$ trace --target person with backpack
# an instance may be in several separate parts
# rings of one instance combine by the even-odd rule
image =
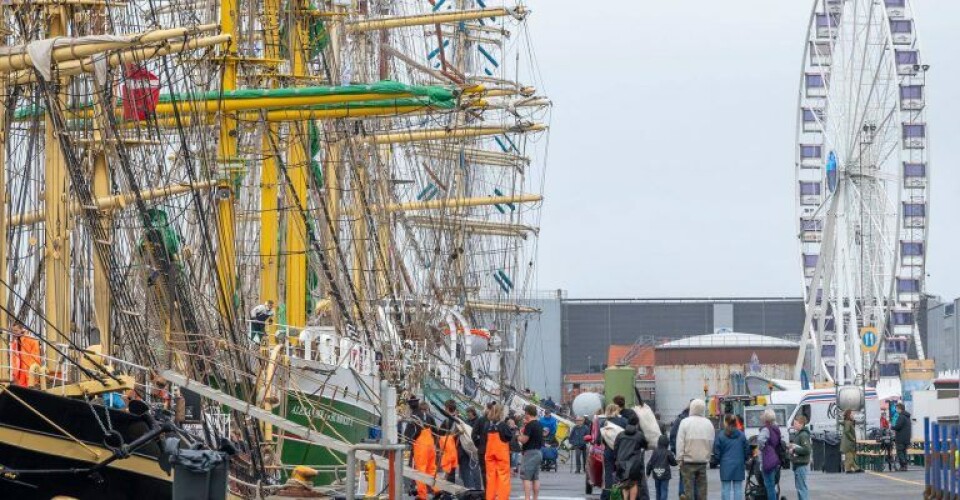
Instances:
[[[766,409],[762,415],[763,427],[758,435],[757,444],[760,451],[761,466],[765,488],[768,500],[777,500],[777,487],[779,476],[779,471],[782,463],[781,458],[783,444],[780,430],[777,424],[775,412],[771,409]]]
[[[723,500],[742,500],[744,496],[743,483],[746,474],[745,465],[750,452],[748,443],[744,434],[737,427],[737,418],[730,413],[724,416],[724,429],[719,432],[714,443],[712,463],[719,465],[719,471],[721,482],[721,496]]]
[[[672,477],[671,470],[671,466],[677,466],[678,464],[673,453],[669,448],[670,441],[669,436],[665,434],[661,434],[658,440],[657,447],[653,453],[646,467],[646,475],[653,478],[655,484],[656,500],[667,500],[669,491],[669,483]]]
[[[614,449],[617,478],[623,486],[625,493],[624,500],[649,500],[649,494],[644,481],[644,455],[647,444],[644,434],[639,428],[639,418],[635,413],[630,416],[628,424],[623,431],[615,439]],[[643,485],[643,490],[639,489]]]
[[[601,431],[601,435],[603,439],[603,489],[601,493],[601,500],[608,500],[612,489],[616,483],[616,457],[614,449],[616,432],[621,432],[627,426],[627,422],[620,415],[620,408],[615,404],[611,404],[606,407],[605,416],[605,422]],[[613,436],[612,440],[607,438]]]
[[[806,479],[809,471],[809,466],[812,449],[812,443],[809,431],[806,426],[807,420],[804,415],[798,415],[794,421],[793,427],[796,432],[794,441],[790,446],[795,482],[795,487],[798,496],[798,500],[809,500],[809,495],[808,488]]]

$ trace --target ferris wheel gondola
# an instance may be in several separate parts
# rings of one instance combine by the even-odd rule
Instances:
[[[806,317],[796,376],[805,368],[817,379],[834,380],[840,384],[898,374],[899,362],[908,356],[924,358],[917,321],[924,285],[929,210],[928,129],[926,119],[926,65],[921,56],[913,13],[909,0],[816,0],[810,18],[801,74],[796,132],[797,146],[795,154],[797,222],[806,305]],[[864,348],[860,332],[875,328],[880,334],[879,350]],[[808,346],[813,348],[812,360],[806,357]]]

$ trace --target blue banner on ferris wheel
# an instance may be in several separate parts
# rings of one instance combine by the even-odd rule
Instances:
[[[837,175],[837,159],[835,154],[832,150],[828,155],[826,166],[826,170],[827,182],[830,192],[834,192],[836,188],[838,176]]]

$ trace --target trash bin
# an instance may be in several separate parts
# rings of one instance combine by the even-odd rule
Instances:
[[[812,436],[812,469],[824,472],[833,473],[838,473],[842,472],[842,462],[840,450],[840,436],[836,433],[826,432]]]
[[[165,457],[161,462],[161,468],[165,463],[174,470],[173,492],[172,500],[222,500],[226,498],[229,461],[229,455],[225,452],[206,449],[183,449],[179,448],[180,439],[176,438],[167,438],[164,442]]]

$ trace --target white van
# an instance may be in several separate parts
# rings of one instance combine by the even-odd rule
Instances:
[[[812,434],[826,432],[838,432],[838,423],[842,417],[842,413],[838,410],[836,398],[837,394],[835,388],[825,389],[786,391],[773,391],[769,397],[772,404],[791,404],[795,406],[786,423],[789,427],[798,415],[806,415],[808,422],[808,427]],[[866,429],[880,428],[880,405],[876,390],[868,387],[865,392],[865,409],[861,412],[855,412],[856,422],[861,423],[866,419]]]

